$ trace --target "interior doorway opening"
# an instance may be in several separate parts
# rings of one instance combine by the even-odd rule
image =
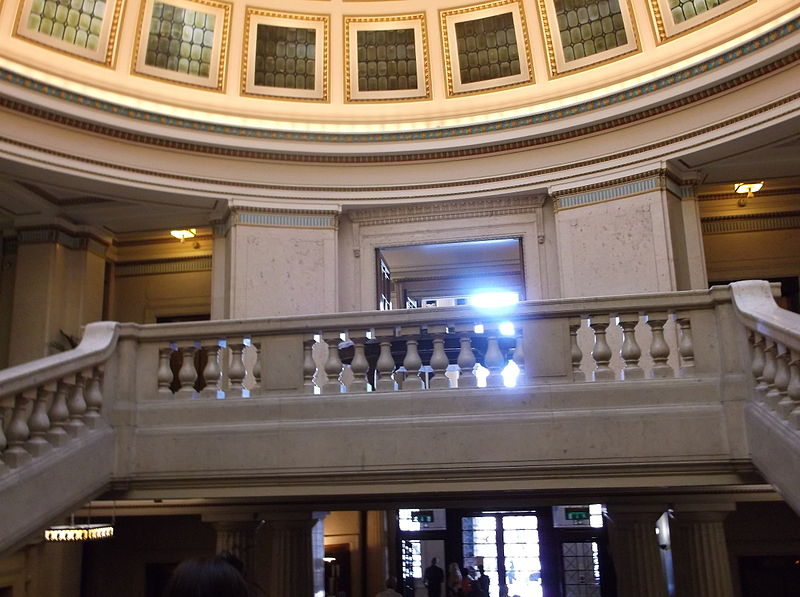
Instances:
[[[513,296],[513,302],[525,299],[525,283],[521,239],[515,237],[377,248],[377,308],[381,310],[404,308],[424,308],[466,305],[471,303],[475,295],[493,295],[493,300],[509,300]]]

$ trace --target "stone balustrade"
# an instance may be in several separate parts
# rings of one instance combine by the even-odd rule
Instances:
[[[789,503],[800,513],[800,315],[780,308],[773,299],[772,290],[766,282],[747,281],[733,283],[731,287],[738,319],[746,329],[747,341],[742,360],[752,381],[751,401],[748,406],[747,424],[753,460],[772,483],[777,486]]]

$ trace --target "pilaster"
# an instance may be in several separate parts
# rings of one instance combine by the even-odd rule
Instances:
[[[618,581],[618,597],[667,597],[666,577],[664,571],[655,529],[657,521],[665,509],[650,505],[608,505],[608,511],[611,519],[609,536],[612,555]]]
[[[45,356],[54,350],[70,348],[61,331],[76,338],[82,325],[102,318],[105,270],[105,257],[108,241],[89,231],[72,227],[60,221],[17,228],[16,271],[12,304],[10,335],[14,343],[9,352],[9,366]]]
[[[235,318],[281,316],[335,312],[338,307],[338,241],[337,237],[338,217],[336,212],[272,209],[258,207],[232,205],[226,216],[214,225],[214,263],[212,271],[212,318]]]
[[[323,522],[326,512],[270,512],[261,515],[261,527],[258,534],[255,581],[263,588],[266,597],[304,596],[311,597],[324,594],[324,526]]]
[[[734,593],[724,528],[724,521],[730,512],[735,509],[735,504],[707,504],[678,506],[674,507],[674,515],[670,522],[670,527],[676,594],[685,597],[732,597]]]

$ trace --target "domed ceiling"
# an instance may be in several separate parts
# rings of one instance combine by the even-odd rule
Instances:
[[[486,131],[488,122],[505,129],[611,108],[622,114],[634,102],[662,102],[665,94],[679,96],[713,71],[720,71],[765,46],[782,44],[797,27],[798,2],[783,0],[507,0],[471,3],[457,0],[358,1],[322,0],[227,2],[219,0],[4,0],[0,10],[0,64],[4,81],[104,113],[94,119],[115,115],[197,130],[279,138],[316,134],[315,139],[351,134],[395,135],[394,140],[441,136],[446,129],[459,134]]]

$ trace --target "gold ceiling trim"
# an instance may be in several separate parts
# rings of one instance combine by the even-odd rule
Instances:
[[[240,78],[240,92],[241,96],[258,97],[267,97],[271,99],[299,101],[309,101],[330,103],[329,91],[330,29],[331,15],[324,14],[285,13],[249,6],[246,8],[245,29],[242,54],[242,66]],[[275,89],[275,92],[253,90],[257,86],[251,79],[251,61],[250,56],[253,37],[259,24],[259,16],[264,23],[273,24],[286,23],[297,21],[298,25],[302,24],[311,25],[317,32],[322,31],[322,44],[317,43],[315,58],[317,62],[315,76],[319,82],[312,93],[301,94],[290,88],[265,87],[265,89]]]
[[[562,46],[556,43],[551,22],[557,22],[553,0],[537,0],[540,18],[540,23],[544,39],[550,78],[555,79],[596,68],[608,64],[612,64],[630,56],[642,52],[640,34],[633,15],[633,10],[630,0],[619,1],[625,34],[632,34],[633,40],[620,47],[599,52],[591,56],[575,60],[575,65],[569,66],[563,54]]]
[[[423,101],[432,99],[432,92],[428,37],[425,13],[414,13],[401,15],[388,15],[379,17],[367,16],[345,16],[343,20],[344,38],[344,71],[345,103],[355,103],[401,101]],[[352,43],[353,37],[357,37],[359,23],[369,27],[361,30],[381,30],[374,26],[379,24],[389,26],[413,21],[412,27],[415,32],[415,50],[418,44],[422,52],[415,51],[415,58],[417,73],[424,73],[420,80],[416,89],[398,90],[408,92],[405,96],[401,92],[394,93],[390,91],[380,92],[362,91],[358,89],[357,44]],[[352,68],[355,54],[356,69]],[[351,35],[351,31],[357,35]]]
[[[714,7],[703,14],[690,19],[681,24],[676,24],[672,16],[668,2],[664,0],[649,0],[652,22],[655,28],[656,40],[658,45],[683,36],[689,33],[711,25],[750,5],[754,4],[757,0],[729,0]]]
[[[129,74],[150,79],[188,87],[214,91],[221,93],[225,92],[226,68],[233,5],[231,3],[212,0],[172,0],[161,2],[157,0],[142,0],[134,45],[134,50]],[[181,8],[198,4],[210,9],[213,15],[222,22],[222,29],[218,36],[215,31],[211,61],[212,68],[205,84],[200,76],[187,75],[159,67],[145,65],[145,58],[147,50],[147,37],[152,20],[146,17],[147,13],[152,15],[153,6],[156,2]]]
[[[511,89],[533,84],[535,80],[529,33],[524,7],[520,0],[500,0],[493,2],[439,11],[447,96],[452,97],[483,94],[500,90]],[[525,61],[522,60],[523,52],[519,53],[520,67],[525,66],[520,74],[501,78],[489,79],[476,83],[462,84],[455,76],[458,60],[458,50],[454,26],[458,23],[502,14],[502,9],[507,7],[513,15],[517,42],[521,39]],[[469,15],[473,15],[473,19],[464,18]]]
[[[114,7],[110,18],[107,22],[104,16],[100,36],[100,44],[97,50],[93,51],[85,49],[65,41],[56,39],[49,35],[30,31],[26,26],[26,19],[22,19],[24,14],[30,16],[33,0],[25,0],[19,4],[12,31],[12,37],[47,48],[47,49],[71,58],[76,58],[94,64],[99,63],[108,68],[115,68],[118,37],[124,0],[105,0]]]

